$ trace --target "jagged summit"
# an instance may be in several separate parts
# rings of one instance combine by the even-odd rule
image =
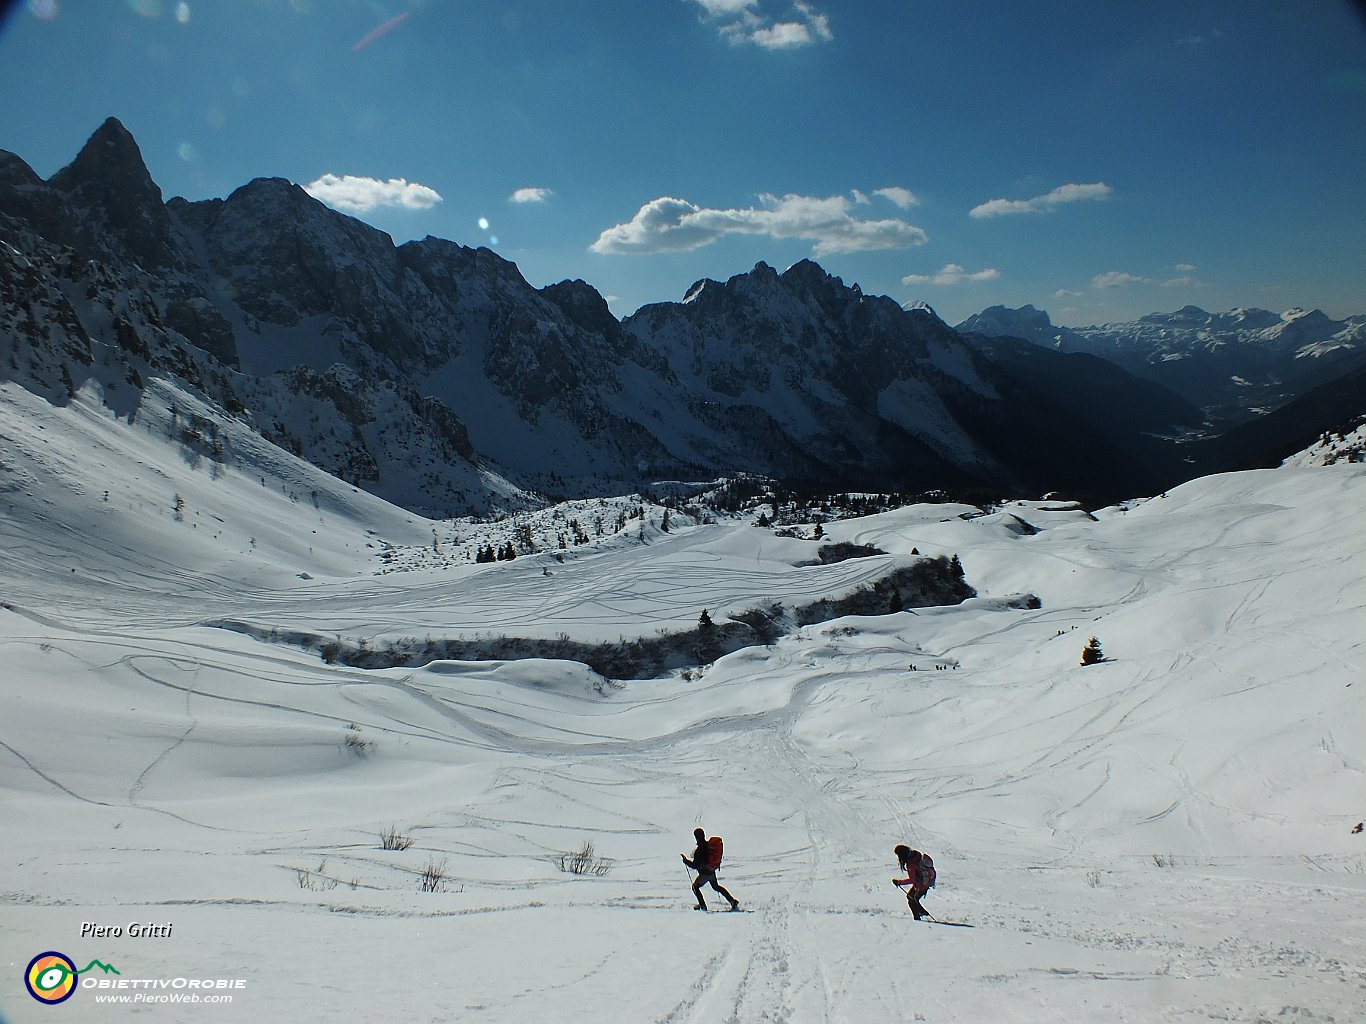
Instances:
[[[917,299],[903,303],[901,308],[906,312],[917,313],[926,313],[940,320],[938,313],[929,303],[922,299]]]
[[[842,278],[830,274],[816,262],[806,257],[793,264],[780,275],[782,279],[790,284],[805,285],[831,283],[838,286],[843,286]]]
[[[50,186],[69,193],[91,190],[103,195],[115,194],[122,199],[133,199],[161,204],[162,195],[146,166],[139,147],[133,136],[117,118],[109,117],[91,136],[72,163],[56,172],[49,180]]]
[[[104,257],[124,250],[145,267],[165,267],[174,262],[171,219],[163,203],[161,191],[151,177],[135,139],[119,120],[111,116],[95,131],[71,163],[54,174],[47,182],[48,188],[60,194],[66,210],[48,229],[65,236],[66,243]]]
[[[30,188],[42,184],[43,180],[20,156],[0,148],[0,189],[4,190]]]
[[[593,287],[581,279],[563,281],[543,287],[540,293],[558,306],[573,323],[588,330],[606,333],[620,330],[620,322],[612,313],[605,298]]]

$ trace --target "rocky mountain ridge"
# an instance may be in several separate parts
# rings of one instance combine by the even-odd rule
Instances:
[[[1258,308],[1238,308],[1215,314],[1190,304],[1171,313],[1150,313],[1135,321],[1074,328],[1053,325],[1047,312],[1028,305],[1015,309],[995,305],[958,324],[958,331],[990,337],[1015,337],[1061,352],[1084,352],[1110,360],[1135,375],[1162,384],[1203,408],[1214,427],[1245,422],[1347,372],[1366,359],[1366,314],[1335,321],[1320,310],[1291,309],[1280,314]]]
[[[222,199],[164,202],[131,135],[111,117],[69,165],[44,182],[15,154],[0,152],[0,318],[9,353],[0,374],[57,402],[91,385],[119,415],[135,418],[148,374],[173,374],[224,410],[223,428],[250,429],[329,471],[407,508],[439,516],[521,508],[552,497],[626,492],[660,480],[752,473],[825,489],[914,490],[966,488],[999,493],[1067,490],[1090,499],[1149,491],[1170,481],[1171,446],[1150,436],[1180,423],[1132,423],[1074,400],[1091,369],[1075,370],[1065,387],[1047,373],[1019,373],[985,346],[971,344],[927,309],[903,309],[891,299],[866,295],[806,260],[781,273],[764,263],[724,281],[698,281],[680,302],[654,304],[619,322],[590,284],[571,280],[537,289],[497,253],[431,237],[398,245],[385,233],[326,207],[283,178],[256,179]]]

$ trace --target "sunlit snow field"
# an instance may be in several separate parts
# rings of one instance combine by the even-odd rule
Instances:
[[[0,809],[6,868],[0,878],[0,1015],[5,1020],[328,1020],[632,1022],[1356,1021],[1366,1013],[1366,837],[1350,830],[1366,814],[1363,637],[1366,627],[1366,466],[1283,469],[1210,478],[1090,516],[1053,501],[1026,501],[985,516],[964,505],[922,505],[826,526],[829,538],[879,545],[888,556],[807,567],[816,546],[740,522],[636,532],[565,555],[482,565],[456,560],[386,573],[381,551],[416,552],[454,532],[468,545],[494,526],[429,524],[262,445],[218,475],[167,442],[151,408],[131,427],[86,396],[64,411],[6,384],[0,396]],[[543,660],[362,671],[211,625],[226,619],[368,640],[481,633],[612,640],[692,627],[704,606],[718,622],[768,598],[793,603],[854,586],[910,559],[957,552],[979,597],[957,607],[832,620],[727,657],[697,674],[606,685],[581,664]],[[230,1005],[100,1004],[92,987],[49,1009],[24,992],[24,965],[47,949],[116,966],[122,978],[245,978]],[[721,878],[752,914],[695,914],[682,862],[697,824],[727,841]],[[891,880],[899,841],[933,853],[941,879],[924,904],[954,928],[914,923]],[[81,938],[81,925],[172,924],[169,938]],[[562,872],[558,859],[589,841],[612,863],[599,877]],[[1088,636],[1099,636],[1108,660],[1082,669],[1077,659]],[[380,850],[379,834],[392,826],[414,841],[406,851]],[[435,893],[418,887],[429,864],[446,875]],[[1041,599],[1032,611],[1002,600],[1025,592]]]

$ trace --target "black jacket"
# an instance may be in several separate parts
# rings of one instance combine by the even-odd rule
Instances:
[[[684,859],[688,866],[700,873],[714,874],[714,870],[709,867],[710,853],[706,840],[704,839],[699,842],[691,861]]]

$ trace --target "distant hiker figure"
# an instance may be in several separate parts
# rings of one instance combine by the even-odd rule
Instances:
[[[931,856],[898,844],[894,849],[900,867],[908,876],[903,879],[893,879],[893,884],[899,886],[907,886],[906,898],[915,920],[919,921],[923,916],[930,916],[919,901],[935,883],[937,877]]]
[[[1361,834],[1366,826],[1366,822],[1358,822],[1351,831],[1351,834]]]
[[[708,883],[730,903],[730,911],[738,910],[739,902],[723,887],[717,882],[716,873],[721,863],[723,844],[720,837],[712,837],[709,841],[701,827],[694,830],[694,836],[697,844],[691,860],[685,854],[681,854],[684,864],[698,873],[692,888],[697,901],[695,909],[708,910],[701,891],[703,885]]]

